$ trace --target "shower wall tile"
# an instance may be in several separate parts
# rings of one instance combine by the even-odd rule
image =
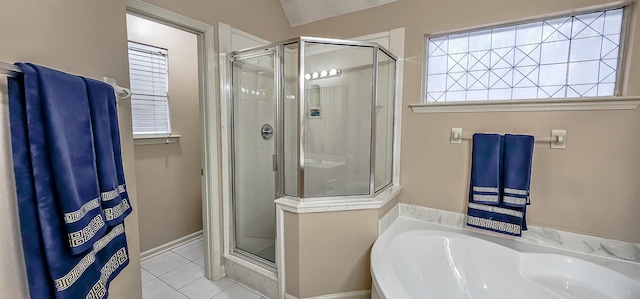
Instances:
[[[548,228],[531,225],[528,226],[528,230],[523,232],[522,237],[512,237],[473,228],[466,226],[466,215],[464,214],[441,210],[409,204],[399,203],[399,216],[427,222],[479,232],[528,243],[569,250],[582,253],[640,263],[640,244],[609,239]]]

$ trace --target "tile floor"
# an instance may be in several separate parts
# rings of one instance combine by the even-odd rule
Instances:
[[[204,276],[204,246],[201,238],[169,251],[142,261],[143,299],[267,299],[267,298],[253,290],[226,278],[215,281],[209,281]]]

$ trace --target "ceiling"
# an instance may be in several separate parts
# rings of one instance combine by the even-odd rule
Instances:
[[[301,25],[319,20],[328,18],[348,13],[366,9],[394,2],[399,0],[280,0],[282,4],[285,13],[292,27]]]

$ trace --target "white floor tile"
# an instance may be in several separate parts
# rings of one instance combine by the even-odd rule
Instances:
[[[204,269],[199,266],[191,262],[160,276],[159,278],[166,283],[175,289],[179,289],[193,282],[197,279],[204,276]]]
[[[257,294],[242,286],[238,284],[235,284],[230,287],[226,289],[219,294],[213,297],[213,299],[259,299],[263,297]]]
[[[143,299],[160,299],[170,294],[175,291],[173,288],[158,279],[152,279],[150,282],[144,283],[142,287]]]
[[[186,258],[191,261],[193,261],[204,256],[204,245],[202,240],[198,240],[190,243],[186,246],[172,250],[174,252]]]
[[[234,283],[224,278],[214,281],[210,281],[205,277],[201,277],[201,278],[178,290],[183,294],[192,299],[209,299],[226,289]]]
[[[172,250],[179,250],[183,248],[187,247],[197,242],[203,242],[203,237],[199,237],[199,238],[194,239],[184,243],[180,245],[173,248]]]
[[[156,277],[147,271],[143,269],[141,269],[141,274],[142,282],[143,284],[156,278]]]
[[[163,258],[164,257],[171,253],[171,251],[167,251],[156,254],[150,257],[147,257],[143,259],[141,259],[141,264],[143,265],[152,261]]]
[[[204,263],[205,265],[204,257],[200,257],[202,258],[197,259],[194,261],[192,262],[204,268],[205,267]]]
[[[237,284],[232,280],[225,278],[215,281],[208,281],[204,275],[204,248],[203,239],[201,238],[142,261],[143,299],[242,299],[268,299],[258,293],[243,285]]]
[[[165,255],[161,258],[155,259],[142,265],[143,269],[158,277],[168,272],[186,264],[190,262],[188,260],[181,256],[171,252]]]
[[[163,299],[190,299],[181,293],[177,291],[176,291],[167,296],[162,298]]]

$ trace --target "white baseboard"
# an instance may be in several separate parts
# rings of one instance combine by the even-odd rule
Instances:
[[[141,253],[141,260],[143,261],[152,257],[173,249],[183,245],[199,238],[203,236],[203,230],[201,230],[196,232],[164,244],[148,250]]]
[[[340,293],[331,294],[319,296],[301,298],[304,299],[371,299],[371,290],[362,290],[360,291],[356,291]],[[298,298],[289,294],[285,293],[284,296],[285,299],[298,299]]]

